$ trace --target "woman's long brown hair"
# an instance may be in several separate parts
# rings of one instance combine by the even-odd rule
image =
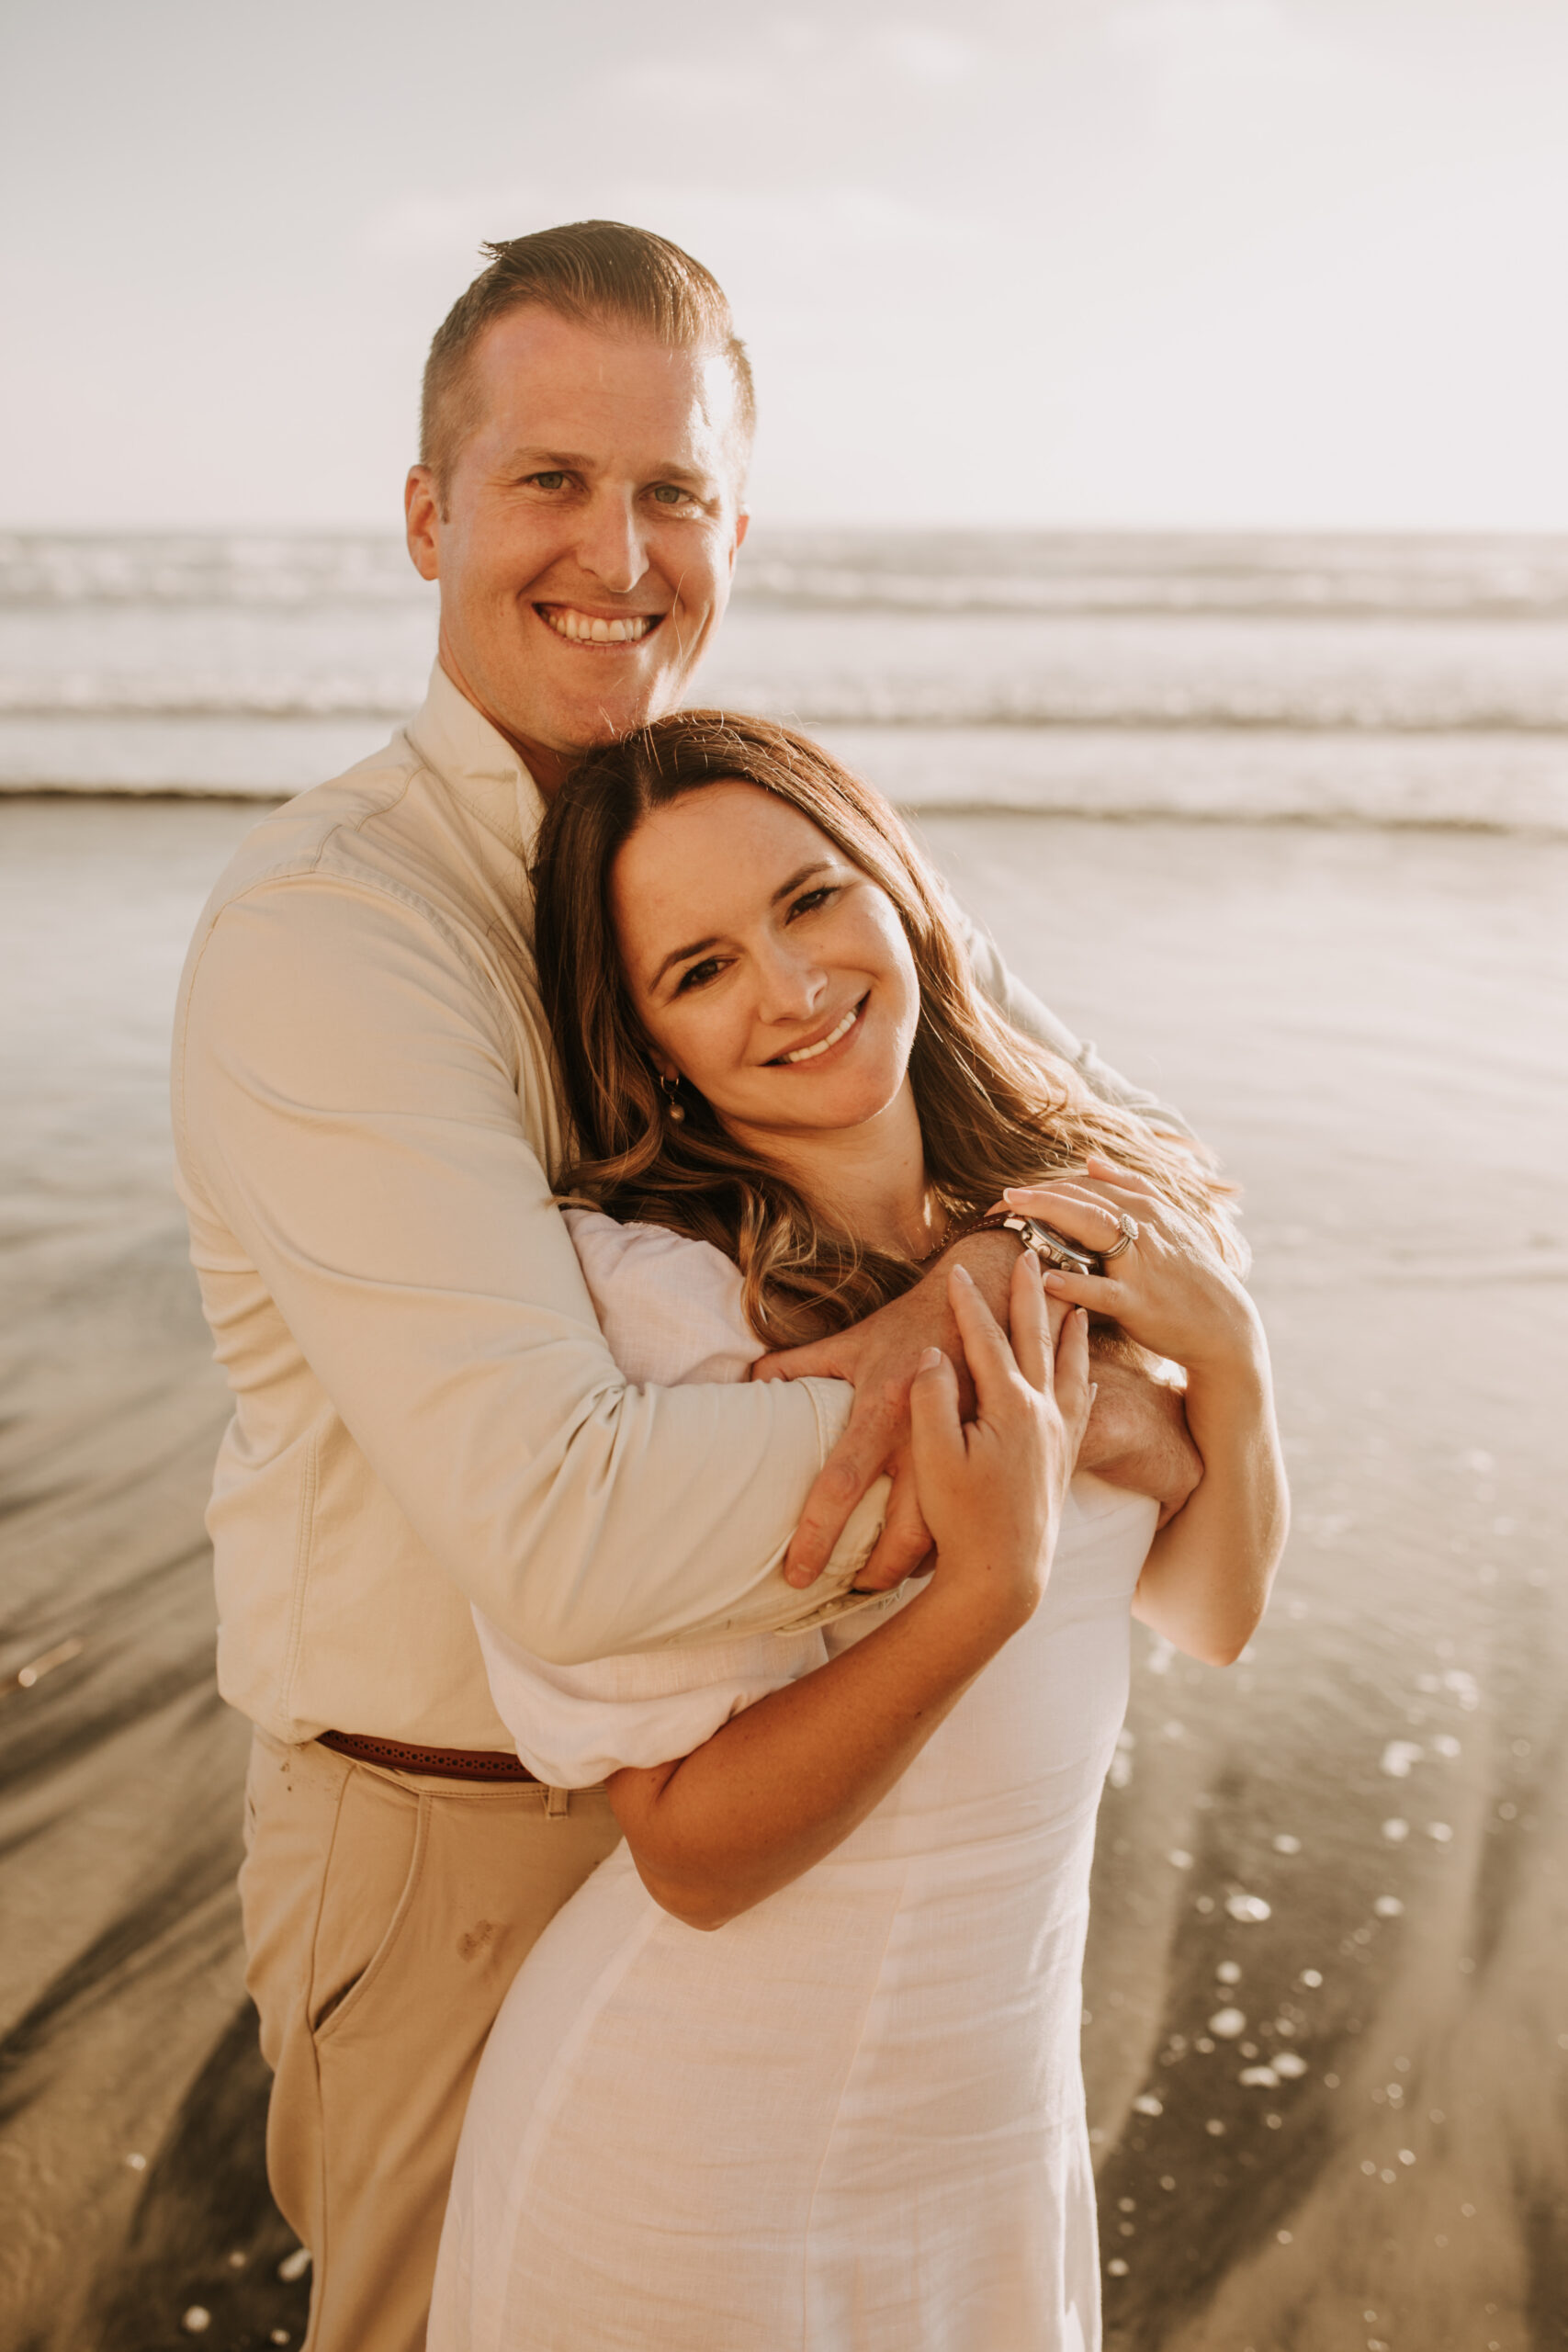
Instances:
[[[577,1151],[560,1189],[620,1218],[658,1224],[716,1243],[741,1270],[748,1318],[770,1346],[787,1346],[855,1323],[918,1280],[915,1263],[874,1250],[825,1223],[790,1180],[734,1143],[705,1100],[682,1082],[683,1121],[671,1122],[624,977],[610,901],[613,867],[620,849],[647,814],[688,793],[724,781],[745,781],[795,807],[888,895],[903,923],[918,976],[921,1012],[908,1065],[931,1186],[954,1219],[988,1208],[1005,1187],[1065,1172],[1099,1152],[1147,1178],[1235,1265],[1244,1257],[1215,1181],[1192,1151],[1092,1094],[1070,1065],[1010,1027],[975,985],[939,879],[887,802],[807,739],[762,719],[695,710],[673,715],[586,756],[551,800],[536,860],[537,967]]]

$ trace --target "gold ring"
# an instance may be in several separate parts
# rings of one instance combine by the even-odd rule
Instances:
[[[1140,1228],[1136,1221],[1125,1213],[1121,1213],[1118,1220],[1122,1237],[1108,1250],[1101,1253],[1101,1264],[1108,1263],[1122,1254],[1139,1238]]]

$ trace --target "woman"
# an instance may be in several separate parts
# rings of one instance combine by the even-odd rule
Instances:
[[[1047,1274],[1025,1253],[1013,1274],[1010,1346],[958,1267],[949,1286],[977,1405],[963,1424],[954,1366],[932,1351],[912,1395],[919,1498],[937,1550],[936,1574],[807,1631],[548,1668],[480,1622],[496,1698],[529,1767],[557,1785],[606,1780],[626,1840],[551,1924],[504,2003],[476,2081],[447,2218],[429,2340],[436,2351],[766,2352],[1083,2352],[1099,2342],[1098,2264],[1077,2051],[1079,1982],[1095,1810],[1126,1699],[1129,1608],[1198,1656],[1229,1661],[1256,1624],[1282,1535],[1283,1496],[1264,1345],[1218,1190],[1189,1151],[1088,1097],[1070,1071],[1007,1028],[972,988],[935,881],[888,808],[808,742],[764,723],[688,713],[592,756],[559,793],[540,840],[538,965],[580,1141],[573,1234],[612,1349],[635,1377],[741,1377],[760,1352],[858,1318],[895,1294],[1000,1193],[1106,1259],[1103,1272]],[[1187,1369],[1189,1418],[1206,1473],[1188,1507],[1156,1536],[1155,1504],[1070,1474],[1090,1400],[1086,1309]]]

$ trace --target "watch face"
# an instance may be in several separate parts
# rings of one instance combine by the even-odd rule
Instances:
[[[1026,1244],[1047,1264],[1068,1272],[1099,1276],[1103,1271],[1100,1258],[1086,1247],[1070,1239],[1039,1219],[1021,1219]]]

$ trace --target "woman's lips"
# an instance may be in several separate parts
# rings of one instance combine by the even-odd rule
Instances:
[[[819,1038],[773,1058],[771,1066],[807,1067],[848,1039],[858,1022],[868,998],[863,996],[843,1014],[831,1029]]]

